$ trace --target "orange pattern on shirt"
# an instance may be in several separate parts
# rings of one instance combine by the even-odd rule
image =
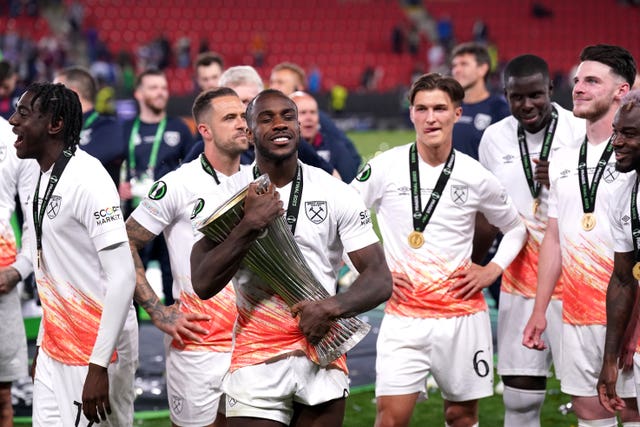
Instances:
[[[5,267],[10,265],[14,262],[16,258],[17,250],[16,243],[12,233],[8,234],[2,233],[1,232],[2,225],[0,223],[0,267]]]
[[[613,266],[613,258],[603,254],[607,252],[586,239],[582,239],[582,243],[578,244],[567,240],[566,248],[563,252],[563,265],[569,278],[566,283],[563,298],[563,321],[573,325],[606,325],[606,292]]]
[[[184,338],[185,347],[178,347],[174,341],[171,343],[174,348],[192,351],[205,351],[230,352],[232,348],[232,334],[237,314],[235,298],[235,292],[233,286],[229,284],[223,290],[213,297],[206,300],[202,300],[196,295],[192,293],[188,293],[182,290],[180,296],[180,311],[186,314],[193,313],[205,314],[212,318],[208,321],[200,321],[194,322],[209,332],[205,335],[200,335],[202,341],[198,342]]]
[[[44,334],[41,348],[51,357],[64,364],[80,366],[88,365],[97,336],[102,313],[102,304],[76,289],[68,283],[62,284],[55,283],[51,278],[44,276],[37,280],[38,293],[42,303],[43,311]],[[68,295],[63,296],[57,291],[63,287]],[[116,353],[114,352],[111,362],[116,361]]]
[[[457,280],[451,278],[455,273],[466,270],[469,266],[469,262],[462,264],[454,272],[449,271],[447,260],[443,259],[436,254],[432,253],[428,255],[430,259],[426,262],[424,255],[420,260],[415,257],[406,259],[403,263],[390,263],[393,274],[406,275],[411,283],[411,289],[407,289],[394,285],[393,295],[387,303],[385,309],[385,313],[408,317],[421,318],[449,318],[473,314],[488,309],[482,293],[478,292],[468,300],[453,297],[454,293],[448,290]]]
[[[535,298],[537,286],[538,263],[540,248],[540,243],[534,238],[532,233],[528,233],[527,240],[524,247],[510,265],[504,270],[501,285],[501,290],[507,293],[519,295],[532,299]],[[566,279],[566,274],[563,273],[559,279],[552,294],[552,298],[562,300],[562,294]],[[525,222],[529,229],[530,224]]]
[[[285,354],[302,351],[314,362],[318,363],[317,351],[308,342],[300,330],[298,318],[293,317],[289,308],[282,298],[274,294],[260,300],[251,300],[249,295],[244,294],[244,298],[248,303],[245,308],[238,306],[238,318],[235,335],[235,345],[232,355],[230,370],[232,372],[241,367],[258,364]],[[347,373],[346,356],[344,355],[330,364],[328,368],[338,368]]]

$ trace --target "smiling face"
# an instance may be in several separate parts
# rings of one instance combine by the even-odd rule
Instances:
[[[456,107],[447,93],[438,89],[432,90],[424,90],[420,91],[416,94],[412,105],[410,109],[410,118],[416,130],[416,141],[418,145],[428,149],[450,148],[452,143],[452,135],[453,127],[460,117],[462,113],[462,107]]]
[[[611,108],[617,108],[617,101],[627,92],[629,84],[625,82],[623,78],[614,74],[609,66],[596,61],[584,61],[578,67],[574,81],[574,86],[572,94],[573,100],[573,112],[576,117],[584,118],[590,121],[596,121],[606,115]]]
[[[297,154],[297,149],[300,137],[300,129],[295,102],[280,93],[265,93],[258,97],[249,111],[250,115],[247,119],[250,129],[248,133],[256,148],[257,154],[265,158],[278,162],[288,159]]]
[[[505,88],[505,92],[509,105],[511,113],[527,132],[536,133],[546,127],[551,119],[551,113],[552,109],[551,100],[551,87],[547,78],[546,80],[540,72],[535,75],[519,77],[511,76],[506,83]]]
[[[619,109],[615,116],[613,123],[613,138],[612,143],[614,147],[616,162],[616,170],[624,173],[640,169],[640,105],[636,105],[629,110],[628,105]]]
[[[147,75],[143,77],[140,85],[135,92],[135,97],[141,106],[145,106],[155,114],[160,114],[165,111],[169,95],[168,85],[166,77],[162,75]]]
[[[9,120],[9,122],[13,127],[13,132],[17,135],[17,139],[14,144],[17,156],[22,159],[32,158],[35,159],[42,159],[47,151],[51,148],[50,137],[52,130],[50,114],[42,114],[40,111],[40,104],[38,100],[32,105],[34,94],[31,92],[25,92],[19,99],[16,110]]]

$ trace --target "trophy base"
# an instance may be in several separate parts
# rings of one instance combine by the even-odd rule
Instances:
[[[354,317],[355,318],[342,319],[338,320],[335,327],[332,327],[328,334],[314,347],[317,352],[320,366],[325,367],[349,351],[365,337],[371,329],[371,325]]]

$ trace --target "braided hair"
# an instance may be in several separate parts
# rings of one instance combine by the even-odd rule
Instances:
[[[77,94],[62,84],[44,83],[33,83],[28,87],[26,91],[32,93],[31,107],[33,108],[38,101],[40,114],[51,114],[51,124],[53,125],[59,120],[63,120],[64,130],[63,128],[64,147],[74,153],[79,141],[83,123],[83,117],[81,105]]]

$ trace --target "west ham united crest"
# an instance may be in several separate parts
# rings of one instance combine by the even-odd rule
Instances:
[[[49,219],[53,219],[54,218],[58,215],[61,205],[61,197],[57,195],[53,195],[50,200],[47,206],[46,212]]]
[[[612,183],[619,176],[620,172],[619,172],[615,169],[615,165],[611,164],[609,164],[605,169],[602,176],[606,183]]]
[[[173,395],[175,396],[171,396],[171,406],[173,410],[174,410],[176,414],[180,414],[182,412],[184,404],[184,400],[181,396],[177,396]]]
[[[305,204],[305,211],[307,218],[315,224],[320,224],[326,219],[327,215],[327,205],[326,201],[306,201]]]
[[[468,195],[468,185],[451,185],[451,198],[454,203],[458,205],[463,205],[467,201]]]

